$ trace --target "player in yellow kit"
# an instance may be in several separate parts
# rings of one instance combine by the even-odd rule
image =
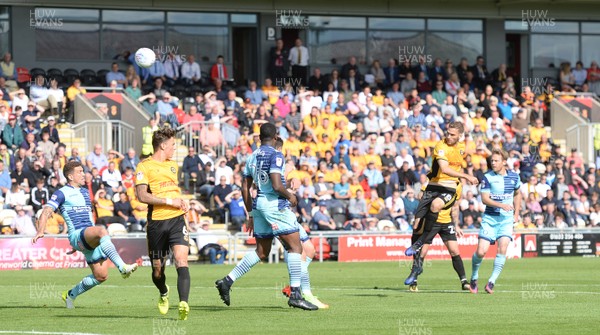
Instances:
[[[182,199],[177,176],[178,166],[176,162],[171,159],[176,148],[175,135],[175,130],[170,128],[163,128],[153,133],[152,144],[155,153],[138,164],[136,172],[136,191],[139,201],[148,204],[147,239],[149,256],[152,262],[152,279],[160,294],[158,305],[160,314],[166,314],[169,308],[168,295],[169,289],[166,283],[165,271],[166,259],[170,248],[172,248],[178,275],[179,311],[179,320],[186,320],[189,312],[188,298],[190,287],[190,278],[187,260],[189,249],[189,235],[184,215],[188,211],[189,206],[186,200]]]
[[[413,256],[414,258],[410,274],[405,281],[405,285],[409,285],[409,291],[418,291],[417,286],[417,277],[422,273],[424,260],[427,254],[428,248],[436,234],[439,234],[447,248],[451,256],[454,269],[457,273],[461,282],[461,289],[466,290],[470,289],[467,281],[463,262],[460,254],[457,240],[457,236],[462,237],[463,233],[459,226],[458,212],[459,214],[458,202],[454,201],[453,207],[442,209],[439,214],[437,222],[434,225],[429,239],[423,242],[425,243],[419,252]],[[415,221],[412,239],[413,244],[423,233],[424,227],[422,220]],[[460,199],[462,192],[462,186],[460,183],[456,189],[455,200]],[[421,190],[422,194],[425,192],[425,186]]]
[[[445,138],[438,142],[434,148],[433,157],[432,168],[428,175],[429,183],[425,190],[421,199],[415,215],[415,219],[424,219],[424,229],[423,234],[404,253],[408,256],[415,255],[421,248],[426,240],[432,239],[434,235],[432,231],[434,224],[438,221],[438,217],[441,210],[451,208],[456,200],[456,194],[457,188],[460,183],[459,178],[464,178],[473,185],[477,185],[478,181],[476,177],[461,172],[464,160],[465,148],[464,142],[461,139],[464,133],[464,125],[460,122],[451,122],[447,128]]]

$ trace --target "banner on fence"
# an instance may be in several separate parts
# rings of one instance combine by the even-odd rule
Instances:
[[[0,270],[44,269],[85,268],[87,264],[82,253],[78,252],[71,255],[66,255],[71,249],[69,242],[66,238],[56,238],[49,237],[38,240],[35,245],[31,245],[31,238],[6,238],[0,239]],[[147,255],[147,247],[145,239],[111,239],[122,258],[127,263],[131,263],[135,262],[142,266],[151,266],[150,261]],[[109,261],[110,267],[115,266]]]
[[[413,258],[404,255],[404,251],[411,245],[411,235],[363,235],[361,236],[340,236],[338,246],[338,261],[342,262],[365,261],[387,261],[408,260]],[[458,239],[458,242],[462,258],[469,257],[476,251],[478,243],[478,234],[469,233]],[[427,255],[427,259],[435,260],[452,259],[441,238],[436,237],[430,246]],[[507,251],[507,258],[521,258],[521,234],[515,234],[511,243]],[[492,245],[486,255],[486,258],[494,258],[496,253],[496,247]]]
[[[537,235],[537,256],[591,256],[600,255],[598,248],[598,243],[600,242],[595,234],[578,233],[551,233],[549,234],[541,234]],[[523,249],[527,250],[527,245],[525,245]]]

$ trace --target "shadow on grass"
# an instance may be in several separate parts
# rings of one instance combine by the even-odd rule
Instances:
[[[16,306],[0,306],[0,311],[6,309],[66,309],[65,306],[56,306],[36,305],[30,305],[32,306],[24,305],[18,305]]]
[[[227,306],[218,306],[196,305],[191,305],[190,308],[192,311],[197,310],[205,312],[218,312],[230,310],[231,311],[255,311],[259,310],[268,311],[282,311],[292,308],[287,306]]]
[[[53,317],[72,318],[81,318],[100,319],[104,318],[105,319],[149,319],[149,317],[147,316],[129,315],[110,315],[88,314],[68,314],[66,315],[62,314],[60,315],[56,315]]]

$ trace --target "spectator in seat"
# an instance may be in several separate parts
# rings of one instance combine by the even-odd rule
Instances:
[[[200,170],[198,175],[197,184],[200,188],[199,189],[200,194],[208,198],[212,195],[215,184],[215,174],[212,170],[212,163],[213,162],[209,161],[204,164],[204,168]]]
[[[214,197],[214,201],[220,216],[221,222],[225,222],[225,211],[227,207],[227,203],[225,199],[227,195],[229,195],[232,191],[231,185],[227,184],[227,179],[224,175],[219,178],[219,182],[220,181],[219,185],[215,186],[213,191]]]
[[[206,145],[212,148],[216,147],[219,145],[227,145],[221,131],[216,125],[215,121],[210,121],[207,126],[202,128],[200,132],[200,142],[204,145]]]
[[[106,156],[103,152],[103,148],[100,144],[96,144],[93,151],[86,158],[86,162],[88,169],[92,170],[94,168],[100,170],[105,167],[108,166],[108,160]]]
[[[10,173],[7,167],[9,165],[4,163],[4,162],[1,158],[0,161],[0,197],[1,197],[7,193],[10,189],[12,184],[11,185],[11,180]],[[1,147],[3,146],[0,146],[0,151],[5,150],[7,150]]]
[[[58,131],[56,127],[56,120],[54,116],[50,116],[47,120],[48,125],[43,128],[42,128],[41,132],[48,132],[49,136],[49,139],[57,148],[60,142],[60,139]]]
[[[251,81],[249,87],[249,88],[245,93],[245,99],[249,99],[250,100],[250,104],[255,107],[261,104],[262,104],[263,100],[267,99],[267,98],[266,94],[262,91],[262,89],[257,88],[257,84],[256,81]]]
[[[114,213],[123,219],[127,227],[131,224],[139,223],[135,216],[134,217],[133,209],[128,196],[124,191],[119,194],[119,201],[114,203]]]
[[[134,187],[135,181],[134,171],[130,166],[126,167],[124,171],[125,171],[122,175],[122,183],[125,190],[126,191]]]
[[[110,162],[107,169],[104,170],[102,174],[102,180],[105,188],[108,195],[112,197],[115,193],[124,192],[124,189],[122,183],[122,176],[121,172],[116,169],[116,165],[114,162]]]
[[[184,178],[184,188],[186,192],[190,192],[190,180],[195,179],[197,184],[198,182],[199,173],[202,165],[201,161],[198,155],[197,155],[193,146],[188,147],[188,155],[184,158],[181,172],[182,171]]]
[[[148,210],[148,205],[139,201],[136,196],[134,187],[127,190],[127,196],[128,194],[129,201],[133,210],[133,215],[139,224],[145,226],[147,222]]]
[[[119,88],[123,88],[126,83],[126,78],[124,74],[119,71],[119,67],[118,63],[114,62],[111,65],[111,71],[107,73],[105,79],[107,84],[110,84],[113,80],[116,81],[118,89]]]
[[[233,182],[233,169],[227,165],[227,160],[225,157],[221,157],[216,161],[215,176],[216,180],[220,180],[222,176],[226,176],[226,183],[230,186]]]
[[[351,199],[350,200],[348,208],[348,218],[352,220],[353,219],[366,219],[368,210],[367,204],[364,198],[364,193],[361,189],[356,192],[356,197]]]
[[[9,190],[4,194],[4,209],[15,209],[19,206],[25,206],[27,203],[27,193],[25,192],[26,188],[26,184],[19,184],[15,178],[11,178],[11,186]]]
[[[125,225],[125,221],[122,217],[114,215],[114,205],[113,201],[107,198],[107,194],[104,189],[100,189],[96,194],[94,198],[94,203],[97,216],[96,225],[102,225],[106,227],[112,223],[119,223]]]
[[[119,165],[119,170],[121,171],[125,171],[127,167],[130,167],[134,172],[136,169],[138,163],[139,165],[140,160],[138,156],[137,157],[136,152],[134,148],[129,148],[126,155],[125,156],[121,161]]]
[[[385,202],[386,207],[388,210],[397,227],[400,227],[401,223],[406,218],[404,204],[400,191],[394,191],[392,196],[386,199]]]
[[[14,152],[19,148],[24,140],[23,132],[21,128],[17,124],[17,118],[15,114],[9,114],[8,122],[5,126],[2,133],[2,139],[4,144],[10,149]]]
[[[81,80],[78,78],[76,78],[71,86],[67,90],[67,98],[68,104],[67,113],[65,116],[67,122],[74,123],[74,102],[77,95],[81,94],[85,94],[88,92],[83,88],[81,86]]]
[[[14,209],[17,213],[17,217],[13,219],[11,227],[18,235],[25,236],[35,236],[37,232],[35,227],[33,223],[32,214],[30,211],[26,211],[23,206],[18,206]]]
[[[227,68],[225,64],[224,63],[224,58],[222,55],[218,55],[216,61],[216,63],[212,65],[210,72],[210,77],[212,82],[214,83],[215,79],[226,80],[229,78]]]
[[[18,89],[17,78],[17,68],[15,64],[12,59],[12,53],[6,52],[3,56],[2,60],[0,63],[0,76],[6,81],[6,85],[9,91],[14,91]]]
[[[11,179],[15,180],[12,184],[16,183],[27,193],[29,193],[31,188],[33,188],[35,184],[35,180],[32,173],[30,172],[29,165],[27,160],[23,161],[15,161],[15,169],[10,173]],[[27,167],[27,169],[24,168]]]
[[[176,97],[171,96],[170,92],[165,92],[160,101],[157,102],[157,109],[160,116],[160,121],[163,123],[169,123],[172,128],[176,128],[180,125],[174,112],[174,108],[178,107],[179,99]]]
[[[225,201],[228,205],[230,214],[231,222],[233,226],[236,230],[240,230],[243,224],[249,219],[249,215],[244,204],[242,197],[241,191],[237,190],[232,192],[225,197]]]
[[[319,210],[315,214],[312,219],[312,223],[316,226],[318,230],[336,230],[336,224],[333,220],[327,213],[327,203],[324,201],[319,201]]]
[[[31,193],[31,202],[33,207],[34,213],[43,208],[42,207],[47,203],[50,198],[50,195],[47,188],[45,186],[45,179],[37,179],[36,182],[36,186],[32,188]]]
[[[218,235],[210,234],[209,230],[210,224],[208,220],[203,220],[201,224],[201,229],[197,230],[198,235],[196,239],[200,255],[207,256],[209,257],[211,264],[224,264],[224,262],[228,253],[227,249],[218,243]]]
[[[139,79],[136,77],[132,79],[131,83],[125,90],[126,94],[130,97],[135,100],[138,100],[142,95],[142,93],[140,87]],[[154,62],[157,63],[159,62]]]
[[[302,223],[310,223],[312,220],[312,210],[314,206],[314,198],[311,198],[311,194],[309,190],[305,188],[301,194],[301,197],[298,202],[297,210],[300,215],[300,219]]]
[[[181,76],[181,80],[182,84],[186,85],[190,85],[199,84],[201,77],[201,69],[199,64],[195,60],[194,55],[189,55],[186,62],[181,65],[181,71],[180,69]]]
[[[155,119],[156,122],[160,121],[160,115],[158,112],[158,106],[156,96],[152,91],[148,94],[141,97],[137,99],[139,103],[141,103],[144,110],[150,116],[151,120]]]
[[[180,77],[180,67],[182,62],[180,57],[172,52],[168,52],[170,53],[165,57],[164,63],[165,75],[165,84],[170,87],[173,87]]]
[[[48,234],[67,234],[67,229],[66,224],[63,217],[57,213],[53,212],[51,216],[47,219],[45,233]],[[35,215],[36,223],[36,227],[43,210],[38,210]]]

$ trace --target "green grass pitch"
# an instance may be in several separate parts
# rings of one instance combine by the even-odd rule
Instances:
[[[600,258],[536,258],[508,260],[492,296],[482,292],[484,283],[491,273],[493,260],[485,260],[480,271],[480,293],[476,295],[459,291],[459,283],[450,261],[426,261],[424,274],[419,278],[419,293],[408,292],[402,283],[409,270],[409,262],[355,263],[312,262],[310,269],[313,291],[323,301],[330,304],[330,309],[310,312],[289,308],[280,291],[287,282],[286,264],[260,264],[235,284],[231,293],[232,305],[227,308],[219,298],[213,282],[228,273],[233,266],[191,265],[192,288],[190,295],[191,312],[188,321],[177,321],[176,271],[173,267],[167,268],[167,282],[171,288],[171,309],[165,317],[159,314],[156,305],[158,294],[152,283],[149,268],[141,268],[125,281],[111,268],[109,280],[78,298],[75,309],[67,310],[60,299],[60,293],[79,281],[89,270],[73,270],[5,271],[0,274],[0,334],[57,334],[61,333],[182,335],[205,334],[454,334],[598,334],[600,322]],[[470,276],[470,261],[465,260],[465,266]]]

